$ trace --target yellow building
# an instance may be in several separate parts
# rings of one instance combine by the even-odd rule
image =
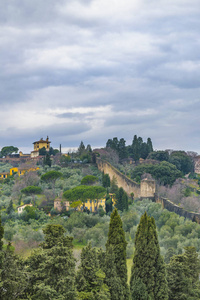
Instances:
[[[50,146],[51,141],[50,143],[49,138],[48,136],[47,136],[46,140],[42,140],[44,139],[42,137],[40,140],[33,143],[34,145],[34,149],[31,153],[31,157],[33,157],[31,158],[39,156],[39,149],[45,148],[47,152],[48,150],[49,152]]]
[[[31,204],[24,204],[26,205],[19,206],[18,209],[18,214],[22,213],[25,207],[28,206],[34,206]]]
[[[15,173],[16,173],[20,176],[25,174],[27,172],[35,171],[39,170],[39,167],[26,165],[25,165],[18,167],[14,167],[10,169],[10,176],[14,174]]]
[[[81,210],[83,210],[84,207],[88,209],[91,212],[97,212],[97,211],[101,205],[102,207],[105,211],[105,197],[104,199],[96,200],[86,200],[86,202],[81,206]]]
[[[8,177],[10,174],[11,173],[2,172],[4,173],[0,173],[0,179],[4,179]]]
[[[54,200],[54,209],[60,212],[64,209],[67,211],[69,211],[70,205],[69,201],[63,201],[62,199],[58,198]]]

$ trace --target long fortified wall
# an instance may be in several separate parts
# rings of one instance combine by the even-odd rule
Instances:
[[[155,202],[157,203],[161,203],[162,207],[172,212],[174,212],[178,214],[178,215],[191,220],[194,222],[198,222],[196,223],[200,224],[200,213],[190,212],[179,206],[174,203],[168,199],[161,197],[159,199],[158,195],[155,195]]]
[[[172,212],[174,212],[181,216],[182,216],[200,224],[200,213],[190,212],[179,206],[174,203],[168,199],[162,197],[158,197],[156,193],[156,188],[155,181],[153,180],[145,179],[141,181],[141,185],[135,182],[123,174],[118,170],[111,165],[110,163],[99,158],[97,158],[97,163],[98,169],[106,174],[109,174],[110,178],[116,177],[117,181],[119,187],[123,187],[123,188],[127,193],[130,196],[133,191],[135,198],[139,198],[141,199],[145,198],[149,198],[156,202],[157,203],[161,203],[162,207]]]
[[[154,199],[155,193],[156,192],[155,187],[155,181],[146,179],[142,180],[141,184],[139,184],[129,178],[123,174],[118,170],[115,168],[108,162],[99,158],[96,159],[96,160],[98,168],[100,171],[106,173],[104,174],[109,174],[111,180],[114,176],[116,178],[118,186],[123,188],[129,196],[133,193],[135,198],[149,198]]]

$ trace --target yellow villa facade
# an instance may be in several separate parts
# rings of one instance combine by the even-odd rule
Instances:
[[[50,143],[49,138],[49,137],[47,135],[46,141],[45,139],[44,141],[42,137],[40,140],[33,143],[34,147],[34,149],[31,153],[31,157],[33,158],[39,156],[39,149],[45,148],[47,152],[48,150],[49,152],[50,146],[51,141]]]
[[[9,177],[7,176],[11,176],[16,173],[20,176],[25,174],[27,172],[35,171],[39,170],[39,167],[35,167],[26,165],[22,167],[15,167],[11,168],[9,172],[6,172],[0,173],[0,179],[5,179]]]
[[[83,211],[84,208],[88,210],[93,213],[97,212],[97,210],[101,207],[105,210],[106,206],[105,201],[106,203],[106,199],[104,198],[96,200],[86,200],[86,202],[80,204],[77,208],[78,211]],[[63,200],[62,197],[59,197],[54,200],[54,209],[60,212],[64,209],[64,210],[69,211],[70,209],[70,202],[66,200]],[[111,194],[110,195],[112,199],[113,205],[115,205],[115,201],[114,196],[115,195]]]

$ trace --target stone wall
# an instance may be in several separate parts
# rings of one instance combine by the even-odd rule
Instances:
[[[155,198],[155,202],[157,203],[161,203],[163,208],[164,208],[172,212],[174,212],[180,216],[187,218],[200,224],[200,215],[199,213],[191,212],[188,211],[183,208],[180,207],[168,199],[161,197],[159,198],[156,194]]]
[[[97,158],[97,163],[98,169],[106,174],[110,174],[109,175],[111,179],[115,176],[117,180],[118,186],[123,188],[127,193],[129,196],[133,191],[135,198],[147,198],[151,199],[157,203],[161,203],[163,208],[164,208],[179,215],[189,219],[196,222],[200,224],[200,214],[194,212],[190,212],[180,207],[168,199],[160,197],[156,194],[156,189],[155,180],[143,179],[140,184],[137,183],[132,180],[124,175],[110,164],[106,161],[102,160],[99,158]]]
[[[99,158],[97,158],[97,163],[98,169],[102,172],[104,171],[105,174],[109,174],[110,178],[116,177],[118,186],[123,188],[129,196],[133,193],[135,198],[150,198],[154,199],[155,191],[155,181],[153,180],[144,179],[141,183],[141,185],[132,180],[123,174],[118,170],[111,165],[110,163]]]

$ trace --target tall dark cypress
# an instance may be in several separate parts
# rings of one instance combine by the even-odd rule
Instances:
[[[115,259],[114,261],[115,263],[117,275],[120,279],[121,285],[121,287],[123,291],[123,298],[119,298],[120,300],[122,299],[126,300],[129,299],[129,288],[127,282],[127,275],[126,254],[126,249],[127,243],[125,239],[125,235],[124,231],[122,227],[122,222],[117,210],[116,208],[112,213],[111,215],[109,229],[108,235],[108,239],[106,245],[107,254],[111,246],[113,250]]]
[[[0,252],[2,249],[3,245],[3,241],[2,241],[4,234],[4,229],[2,225],[1,224],[1,215],[0,218]]]
[[[132,299],[138,299],[134,297],[134,292],[139,279],[142,287],[143,283],[147,291],[149,297],[153,300],[168,300],[168,292],[164,261],[160,254],[160,249],[156,229],[154,218],[149,217],[146,212],[141,218],[141,219],[137,229],[135,241],[135,251],[133,260],[133,264],[131,276],[130,287],[131,291]]]

